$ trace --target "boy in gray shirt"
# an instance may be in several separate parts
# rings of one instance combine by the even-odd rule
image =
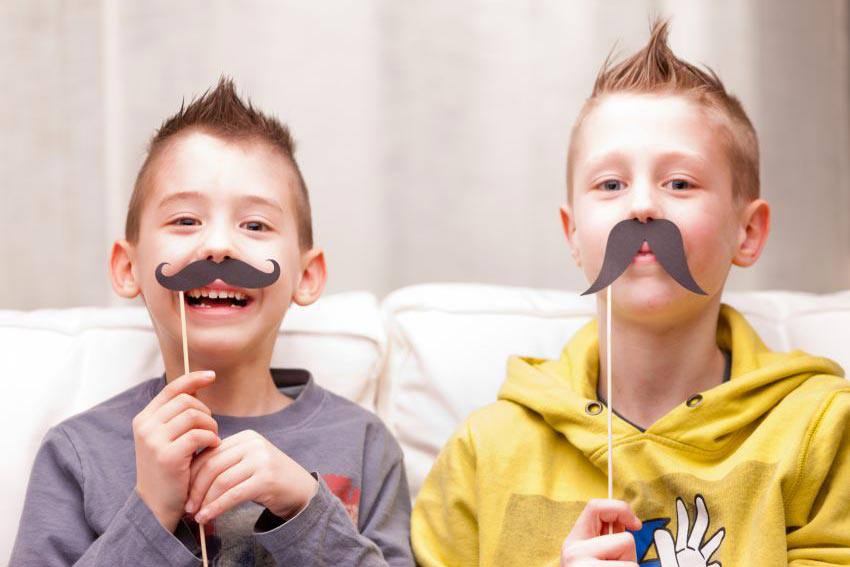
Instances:
[[[377,417],[316,385],[307,371],[269,368],[278,328],[291,301],[307,306],[320,296],[326,276],[323,252],[313,246],[309,202],[287,128],[239,99],[231,81],[226,79],[164,123],[153,139],[130,200],[125,238],[114,243],[110,264],[113,288],[124,297],[142,296],[153,321],[166,367],[163,373],[49,429],[35,458],[11,563],[12,567],[201,565],[199,524],[203,526],[209,565],[413,565],[409,544],[409,497],[400,447]],[[203,278],[204,285],[187,286],[184,299],[160,285],[165,261],[173,278],[198,278],[195,269],[221,275]],[[184,373],[179,311],[184,308],[189,331],[188,355],[193,367],[211,369]],[[263,287],[235,283],[269,276],[260,269],[273,259],[275,279]]]

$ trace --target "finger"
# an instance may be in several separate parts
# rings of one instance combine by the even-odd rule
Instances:
[[[606,524],[614,528],[614,532],[621,532],[627,529],[635,530],[639,530],[642,524],[641,520],[637,517],[628,503],[616,500],[608,501],[616,504],[613,508],[605,508],[600,510],[597,519],[600,528]]]
[[[602,522],[599,535],[603,535],[616,533],[620,533],[626,531],[625,525],[620,521],[615,521],[612,523],[606,522]]]
[[[243,460],[243,453],[234,449],[224,450],[220,446],[195,458],[190,468],[190,488],[188,502],[192,504],[193,510],[198,510],[210,486],[219,474]],[[198,466],[195,462],[204,457],[208,457]]]
[[[148,404],[142,412],[148,417],[168,401],[181,393],[194,394],[200,389],[210,385],[215,379],[215,373],[212,371],[195,371],[183,375],[166,385]]]
[[[243,502],[254,500],[258,495],[258,489],[257,484],[252,480],[256,477],[252,476],[238,485],[232,487],[215,500],[205,505],[195,518],[197,523],[206,523],[214,519],[221,514]]]
[[[184,411],[191,408],[197,409],[211,416],[211,411],[206,405],[193,395],[184,392],[179,394],[161,406],[152,414],[151,419],[159,423],[166,423]]]
[[[721,528],[706,544],[700,551],[706,561],[710,560],[712,555],[715,553],[720,546],[725,536],[725,529]]]
[[[681,551],[685,548],[688,535],[689,519],[685,505],[681,498],[677,498],[676,502],[677,514],[677,528],[676,551]]]
[[[611,533],[618,533],[626,531],[628,528],[624,523],[620,521],[616,521],[613,525],[613,532]]]
[[[204,466],[205,462],[219,454],[238,448],[242,447],[241,455],[251,448],[245,448],[245,437],[239,434],[243,432],[239,432],[222,439],[220,444],[213,450],[205,451],[195,456],[192,465],[192,474],[196,475],[200,468]]]
[[[257,439],[257,434],[251,430],[242,430],[222,439],[220,450],[228,449],[235,446],[244,444]]]
[[[225,470],[215,478],[204,495],[202,495],[201,502],[199,509],[202,510],[210,504],[218,499],[231,488],[245,481],[253,475],[254,470],[246,461],[242,461],[231,467]]]
[[[669,565],[674,566],[678,564],[676,557],[676,552],[675,547],[671,533],[665,529],[659,529],[654,532],[654,541],[658,558],[662,565]]]
[[[193,429],[188,431],[173,441],[169,446],[168,451],[173,452],[176,456],[181,458],[190,457],[199,449],[217,446],[221,441],[215,433],[207,429]]]
[[[195,408],[189,408],[162,426],[169,441],[172,441],[191,429],[207,429],[217,434],[218,430],[217,422],[209,415]]]
[[[641,522],[635,515],[628,503],[619,500],[607,499],[592,499],[587,504],[574,525],[568,539],[574,541],[585,540],[596,537],[602,534],[603,525],[609,523],[618,523],[632,530],[640,530]]]
[[[565,560],[574,560],[584,558],[589,558],[605,560],[636,561],[635,541],[631,533],[625,532],[616,534],[608,534],[576,542],[564,549],[562,556]]]
[[[703,539],[708,528],[709,518],[708,513],[703,498],[698,495],[695,498],[696,513],[693,527],[691,531],[691,535],[688,539],[688,547],[692,549],[699,550],[702,545]]]

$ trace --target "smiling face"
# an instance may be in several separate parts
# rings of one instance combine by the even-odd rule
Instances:
[[[196,129],[171,139],[152,161],[137,242],[116,241],[112,262],[113,287],[125,298],[141,294],[153,320],[164,353],[180,351],[179,294],[163,287],[155,277],[156,267],[167,261],[166,274],[171,275],[195,261],[205,259],[220,262],[228,258],[238,259],[263,272],[272,271],[271,258],[280,265],[281,274],[273,284],[259,289],[241,288],[219,280],[185,293],[187,323],[192,359],[211,367],[247,354],[257,357],[258,349],[270,356],[282,318],[292,301],[305,305],[317,299],[326,280],[322,251],[300,249],[294,196],[299,180],[289,161],[268,143],[257,140],[228,140]]]
[[[686,311],[692,306],[718,300],[731,265],[747,266],[755,262],[764,244],[768,227],[768,207],[764,201],[740,202],[733,197],[733,172],[722,142],[722,128],[710,111],[685,97],[619,93],[601,97],[587,115],[575,135],[571,179],[571,203],[561,208],[564,227],[574,258],[589,281],[593,281],[601,269],[608,234],[618,222],[627,219],[667,219],[676,224],[682,234],[687,262],[695,279],[709,296],[699,296],[683,288],[668,275],[645,244],[632,263],[613,285],[617,310],[637,317]]]

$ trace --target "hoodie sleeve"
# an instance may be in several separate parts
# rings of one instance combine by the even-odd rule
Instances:
[[[412,513],[411,536],[414,553],[417,563],[423,567],[434,567],[462,565],[472,567],[478,564],[479,551],[476,485],[476,458],[473,440],[468,425],[464,424],[452,437],[440,453],[418,496]]]
[[[800,461],[800,475],[789,501],[786,522],[788,529],[787,540],[789,567],[797,567],[823,565],[850,565],[850,514],[846,508],[850,499],[850,390],[844,389],[832,393],[816,416]]]
[[[28,484],[22,516],[9,565],[13,567],[111,567],[127,565],[129,560],[136,565],[168,565],[187,567],[200,565],[201,561],[194,555],[173,535],[164,528],[134,490],[114,516],[104,533],[98,535],[88,523],[84,509],[82,466],[77,452],[66,433],[57,426],[48,431],[37,454]]]

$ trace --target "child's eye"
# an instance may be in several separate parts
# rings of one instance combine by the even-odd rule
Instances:
[[[609,179],[602,182],[596,186],[604,191],[617,191],[623,189],[623,182],[613,179]]]
[[[253,231],[264,231],[269,229],[268,225],[262,222],[258,221],[249,221],[243,224],[248,230]]]
[[[672,190],[683,190],[693,188],[693,185],[689,181],[681,179],[676,179],[668,182]]]
[[[181,217],[172,222],[172,224],[176,224],[180,226],[191,226],[198,222],[197,220],[190,217]]]

